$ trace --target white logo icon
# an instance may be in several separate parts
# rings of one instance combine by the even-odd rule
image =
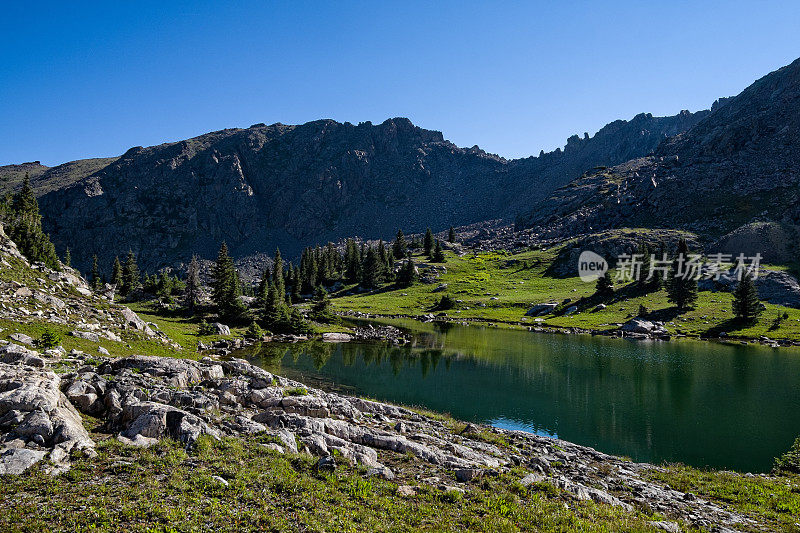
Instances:
[[[589,250],[585,250],[580,255],[578,261],[578,273],[581,280],[585,282],[592,282],[603,276],[608,270],[608,264],[603,257]]]

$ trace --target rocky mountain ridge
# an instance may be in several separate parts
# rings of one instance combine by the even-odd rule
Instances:
[[[408,232],[424,231],[426,225],[438,230],[500,217],[512,218],[545,194],[592,166],[613,164],[651,152],[665,137],[687,130],[709,113],[705,111],[660,118],[641,113],[629,121],[616,121],[601,129],[595,136],[571,137],[564,149],[524,159],[507,160],[474,147],[462,149],[444,139],[442,133],[418,128],[405,118],[390,119],[381,124],[362,123],[358,125],[321,120],[297,126],[256,124],[246,129],[228,129],[177,142],[146,148],[136,147],[114,160],[82,160],[50,169],[31,164],[0,167],[0,180],[11,190],[26,165],[41,193],[40,204],[45,226],[60,252],[70,246],[75,263],[85,270],[93,254],[98,254],[103,265],[131,249],[139,255],[142,266],[150,270],[184,261],[194,252],[211,259],[223,239],[237,256],[273,251],[277,245],[290,257],[306,246],[356,235],[368,238],[390,238],[399,226]]]
[[[560,188],[517,220],[517,229],[530,228],[541,237],[550,238],[570,236],[621,227],[673,228],[692,231],[708,242],[720,241],[723,245],[734,237],[743,252],[772,253],[776,248],[786,248],[778,260],[788,260],[796,243],[800,211],[800,64],[798,60],[759,79],[737,96],[715,106],[709,115],[692,128],[661,143],[651,156],[631,160],[611,168],[594,170]]]

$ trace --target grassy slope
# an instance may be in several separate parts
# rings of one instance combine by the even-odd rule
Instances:
[[[518,468],[497,477],[485,477],[469,485],[466,494],[447,492],[418,482],[411,470],[404,474],[402,463],[416,460],[400,455],[389,459],[402,477],[392,482],[365,476],[366,468],[343,464],[333,473],[317,472],[314,458],[302,455],[281,455],[260,445],[271,439],[223,439],[220,443],[204,436],[194,450],[187,451],[168,439],[149,449],[124,446],[115,439],[101,441],[97,459],[77,459],[71,472],[56,477],[47,474],[38,466],[24,476],[3,476],[0,485],[0,530],[7,531],[299,531],[588,531],[658,531],[647,523],[665,518],[653,510],[641,509],[628,513],[610,506],[574,500],[546,481],[525,487],[518,483],[526,472]],[[767,478],[747,477],[731,473],[702,472],[682,467],[668,467],[652,476],[677,488],[710,498],[731,509],[746,513],[760,524],[743,530],[797,531],[794,525],[800,509],[800,486],[797,477]],[[402,483],[418,486],[415,496],[403,496],[397,489]],[[212,476],[220,476],[228,482],[227,488]],[[97,423],[91,419],[86,420],[88,427]]]
[[[396,483],[365,477],[365,469],[345,465],[333,473],[316,472],[313,459],[306,456],[284,456],[264,449],[256,440],[226,439],[218,443],[204,437],[195,451],[187,452],[173,442],[165,441],[149,449],[129,448],[112,439],[102,442],[98,459],[80,460],[66,475],[51,477],[38,468],[25,476],[6,478],[0,486],[0,528],[4,531],[117,531],[123,529],[133,531],[297,531],[406,531],[410,530],[541,531],[655,531],[646,522],[661,517],[648,513],[626,513],[609,506],[572,501],[548,483],[525,488],[518,481],[525,472],[517,471],[481,481],[463,495],[424,486],[416,496],[406,497],[398,493]],[[226,487],[211,477],[220,476],[230,484]]]
[[[430,313],[435,303],[443,293],[462,301],[456,308],[446,311],[447,317],[558,327],[574,327],[597,330],[611,330],[638,313],[639,306],[643,305],[657,316],[675,314],[664,290],[641,296],[609,302],[607,308],[598,312],[586,311],[567,316],[546,315],[541,322],[524,316],[530,305],[546,302],[560,302],[567,298],[574,300],[593,295],[595,284],[582,282],[577,276],[565,278],[551,277],[545,272],[556,256],[558,249],[525,252],[513,255],[486,253],[459,257],[447,252],[447,273],[442,275],[439,281],[448,285],[447,290],[437,293],[433,292],[437,284],[417,284],[405,289],[390,288],[372,293],[337,297],[332,301],[339,311],[351,310],[374,314],[419,316]],[[767,309],[756,323],[744,327],[730,323],[732,294],[720,292],[700,292],[696,307],[675,317],[665,326],[671,333],[699,336],[715,328],[723,328],[730,336],[784,338],[800,340],[800,310],[766,304]],[[790,317],[782,321],[777,329],[769,330],[776,317],[786,311]]]

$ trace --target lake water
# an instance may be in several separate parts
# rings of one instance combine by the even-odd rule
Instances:
[[[693,341],[647,342],[578,335],[541,334],[475,326],[422,324],[409,321],[395,324],[409,328],[415,341],[408,347],[355,343],[334,344],[318,342],[292,345],[263,344],[247,355],[252,361],[276,373],[327,389],[449,413],[459,419],[553,436],[639,461],[660,463],[664,461],[764,473],[771,468],[773,458],[787,450],[800,432],[800,351]]]

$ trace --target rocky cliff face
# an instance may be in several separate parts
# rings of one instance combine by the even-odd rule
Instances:
[[[83,165],[90,173],[40,197],[45,227],[60,251],[69,246],[77,265],[85,269],[94,253],[106,264],[131,249],[139,255],[143,267],[152,269],[186,260],[193,252],[212,258],[223,239],[237,256],[273,251],[277,245],[290,257],[304,246],[355,235],[373,238],[390,238],[399,227],[407,231],[422,231],[427,225],[439,230],[492,218],[514,216],[551,191],[591,166],[613,164],[650,152],[665,137],[686,130],[708,113],[682,113],[674,117],[659,118],[643,114],[630,121],[614,121],[591,138],[570,137],[565,149],[531,158],[509,161],[476,148],[462,149],[445,140],[441,133],[418,128],[406,119],[390,119],[379,125],[364,123],[358,125],[322,120],[296,126],[277,124],[219,131],[184,141],[146,148],[134,148],[99,170]]]
[[[712,241],[747,224],[769,220],[784,227],[791,235],[800,220],[800,199],[797,194],[800,181],[800,59],[756,81],[738,96],[717,103],[709,115],[692,128],[663,142],[652,156],[632,160],[612,168],[595,170],[571,182],[540,203],[528,214],[518,219],[518,227],[535,228],[541,235],[564,236],[616,227],[667,227],[691,230]]]

